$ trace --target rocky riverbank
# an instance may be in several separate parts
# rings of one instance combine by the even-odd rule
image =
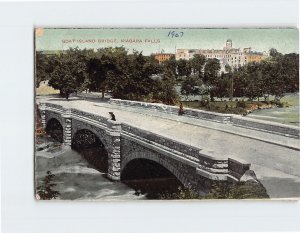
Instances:
[[[281,100],[280,104],[278,106],[278,103],[274,105],[265,107],[263,108],[256,108],[251,111],[247,112],[247,117],[264,120],[276,122],[284,124],[299,126],[300,126],[299,117],[299,93],[289,93],[291,94],[286,94]]]
[[[221,113],[236,114],[242,115],[246,115],[258,110],[268,109],[275,108],[287,107],[290,106],[287,102],[271,101],[249,101],[237,100],[235,101],[212,101],[214,102],[206,101],[184,101],[182,102],[184,107],[192,108],[197,109]]]
[[[246,114],[247,114],[251,113],[257,110],[269,109],[274,108],[279,106],[280,107],[278,104],[270,102],[254,102],[250,104],[246,107],[246,110],[245,108]]]

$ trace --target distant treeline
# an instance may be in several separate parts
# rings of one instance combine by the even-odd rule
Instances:
[[[263,96],[275,95],[279,100],[287,92],[296,92],[299,88],[299,55],[294,53],[282,55],[274,49],[270,49],[270,57],[259,63],[250,63],[244,66],[233,69],[229,66],[225,66],[226,72],[220,72],[221,67],[218,59],[207,59],[202,55],[195,55],[191,60],[180,60],[176,61],[174,56],[161,64],[152,56],[144,56],[141,52],[135,51],[130,54],[123,46],[114,48],[101,48],[96,51],[90,50],[70,49],[57,54],[49,55],[36,51],[36,86],[38,87],[41,81],[49,80],[48,84],[54,88],[60,90],[60,94],[66,98],[73,93],[78,93],[86,90],[93,91],[109,92],[115,98],[156,102],[162,102],[168,104],[174,104],[178,98],[178,94],[175,89],[176,84],[181,86],[181,94],[186,96],[195,95],[210,95],[211,101],[215,97],[245,97],[252,99]]]

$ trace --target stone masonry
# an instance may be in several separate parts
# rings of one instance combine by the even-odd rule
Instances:
[[[61,123],[63,130],[63,141],[65,145],[71,146],[73,137],[78,130],[86,129],[91,131],[98,137],[105,147],[108,154],[108,178],[115,180],[120,180],[122,172],[126,165],[135,159],[148,159],[156,162],[164,167],[168,170],[186,187],[191,187],[202,192],[207,191],[213,181],[238,181],[245,171],[249,170],[250,164],[244,164],[234,160],[223,159],[219,159],[211,155],[202,148],[197,148],[135,127],[117,121],[113,121],[105,117],[76,109],[70,108],[64,108],[58,104],[46,103],[41,103],[39,106],[41,113],[42,123],[45,128],[49,120],[53,118],[57,119]]]

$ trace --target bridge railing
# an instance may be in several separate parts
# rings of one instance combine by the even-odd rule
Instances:
[[[83,117],[94,120],[100,122],[106,122],[108,118],[106,118],[102,116],[90,113],[83,111],[73,108],[70,109],[72,114],[76,116]]]
[[[243,176],[246,171],[250,169],[251,164],[249,163],[243,163],[239,161],[229,158],[228,159],[228,172],[229,178],[232,177],[233,177],[238,180]]]
[[[64,109],[62,105],[60,105],[52,103],[44,102],[42,102],[39,104],[45,107],[46,107],[50,108],[48,107],[55,109],[63,111]]]
[[[122,131],[123,135],[125,133],[139,138],[144,141],[148,143],[160,145],[162,147],[166,148],[166,149],[190,160],[198,163],[199,148],[194,147],[183,143],[179,143],[179,142],[162,136],[130,125],[122,123]]]
[[[126,124],[122,123],[121,130],[122,128],[122,134],[129,135],[133,137],[151,145],[159,145],[159,147],[164,149],[171,153],[175,154],[185,160],[192,162],[192,166],[196,168],[198,174],[207,178],[214,180],[227,180],[229,176],[230,180],[239,180],[245,172],[245,171],[250,169],[250,164],[242,163],[232,159],[215,154],[210,151],[199,148],[183,143],[182,143],[177,140],[173,140],[151,132]]]
[[[296,126],[289,126],[282,124],[274,122],[270,122],[262,120],[246,118],[242,116],[233,116],[231,119],[232,124],[235,126],[258,130],[261,131],[268,132],[281,135],[290,137],[299,138],[300,132],[300,128]]]
[[[237,127],[242,127],[265,132],[296,138],[300,138],[300,127],[287,125],[279,123],[247,118],[242,116],[231,114],[226,114],[211,112],[201,110],[186,108],[184,110],[185,113],[184,116],[201,119],[213,121],[233,125]],[[178,114],[179,107],[155,103],[150,103],[135,101],[116,99],[110,99],[109,103],[112,104],[127,107],[131,107],[149,110],[153,112],[160,112],[172,114]]]
[[[106,127],[113,131],[120,131],[120,122],[112,121],[107,117],[102,116],[73,108],[67,108],[62,106],[62,105],[50,103],[48,102],[42,102],[39,104],[40,108],[45,110],[49,110],[62,114],[62,116],[74,118],[81,118],[82,121],[84,119],[88,121],[93,121],[98,124],[98,126]]]
[[[133,107],[138,108],[147,109],[156,112],[161,112],[174,114],[178,114],[179,107],[156,103],[150,103],[135,101],[116,99],[110,99],[109,103],[112,104],[123,106]],[[184,110],[185,116],[187,116],[195,118],[205,119],[218,122],[226,123],[230,123],[230,121],[232,114],[224,114],[193,109],[189,108],[185,108]]]

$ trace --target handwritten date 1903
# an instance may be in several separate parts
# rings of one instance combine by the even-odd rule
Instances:
[[[183,37],[184,33],[184,32],[170,31],[169,30],[168,37],[172,38],[176,37],[175,38],[179,37]]]

